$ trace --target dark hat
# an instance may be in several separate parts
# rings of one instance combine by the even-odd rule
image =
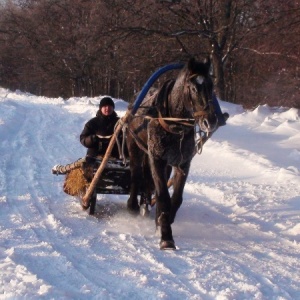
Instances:
[[[105,97],[101,99],[99,106],[100,110],[103,107],[108,105],[113,107],[114,109],[115,107],[115,106],[114,102],[111,97]]]

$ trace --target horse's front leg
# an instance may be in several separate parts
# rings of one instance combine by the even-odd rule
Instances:
[[[139,213],[140,208],[138,202],[138,196],[139,192],[141,189],[141,182],[142,170],[140,166],[136,165],[135,166],[131,166],[131,180],[130,195],[127,201],[127,208],[129,212],[135,214]]]
[[[153,181],[154,181],[156,197],[156,225],[160,227],[161,233],[160,249],[176,249],[175,244],[173,238],[171,225],[170,220],[171,201],[167,185],[168,175],[166,162],[160,159],[154,159],[151,156],[150,161]]]
[[[174,168],[173,181],[173,193],[171,199],[170,220],[171,224],[174,222],[176,214],[181,205],[183,201],[183,193],[186,181],[189,171],[190,166],[190,162],[186,162],[183,166],[181,164],[180,168],[176,167]]]

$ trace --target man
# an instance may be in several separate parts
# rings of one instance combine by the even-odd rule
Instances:
[[[111,97],[104,97],[100,102],[98,111],[95,117],[90,120],[86,123],[82,132],[80,136],[80,141],[82,145],[88,148],[86,156],[92,158],[101,155],[105,155],[111,137],[114,131],[114,128],[119,118],[114,110],[115,109],[115,105]],[[119,157],[118,149],[116,143],[111,154],[112,157]]]

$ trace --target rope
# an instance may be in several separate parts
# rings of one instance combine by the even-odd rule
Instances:
[[[148,119],[162,119],[166,121],[175,122],[188,126],[194,126],[194,124],[186,123],[189,122],[193,122],[196,120],[192,118],[179,118],[165,117],[161,117],[157,118],[149,116],[146,116],[143,118]],[[142,116],[137,116],[140,117]]]
[[[115,132],[118,125],[120,125],[122,128],[122,142],[121,144],[118,138],[116,138],[116,142],[118,149],[119,154],[119,158],[122,159],[122,160],[125,166],[127,163],[125,154],[126,136],[126,130],[128,125],[121,120],[123,119],[119,119],[115,126],[114,131]]]
[[[203,147],[204,145],[207,141],[213,134],[213,132],[204,132],[200,130],[199,132],[195,132],[195,143],[196,141],[195,150],[195,155],[196,153],[200,155],[202,153]],[[197,140],[196,136],[198,133],[199,137]]]
[[[120,160],[121,159],[123,158],[123,155],[119,139],[118,138],[117,136],[116,138],[116,142],[118,150]],[[120,118],[119,121],[115,124],[114,131],[115,132],[117,126],[120,122]]]
[[[122,155],[121,153],[122,156],[124,165],[126,165],[125,147],[126,143],[126,136],[127,130],[126,130],[128,126],[127,124],[125,125],[123,125],[122,128],[123,135],[122,136],[122,150],[121,148],[122,152],[121,151]]]
[[[148,155],[148,151],[147,146],[132,130],[128,127],[128,130],[129,132],[132,136],[138,146]]]

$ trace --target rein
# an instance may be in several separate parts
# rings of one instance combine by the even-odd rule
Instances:
[[[160,110],[158,118],[147,116],[145,116],[145,119],[153,120],[154,119],[158,120],[160,125],[168,132],[174,134],[181,134],[185,131],[189,131],[195,124],[195,119],[185,118],[162,117]],[[171,122],[173,124],[168,124],[167,122]]]

